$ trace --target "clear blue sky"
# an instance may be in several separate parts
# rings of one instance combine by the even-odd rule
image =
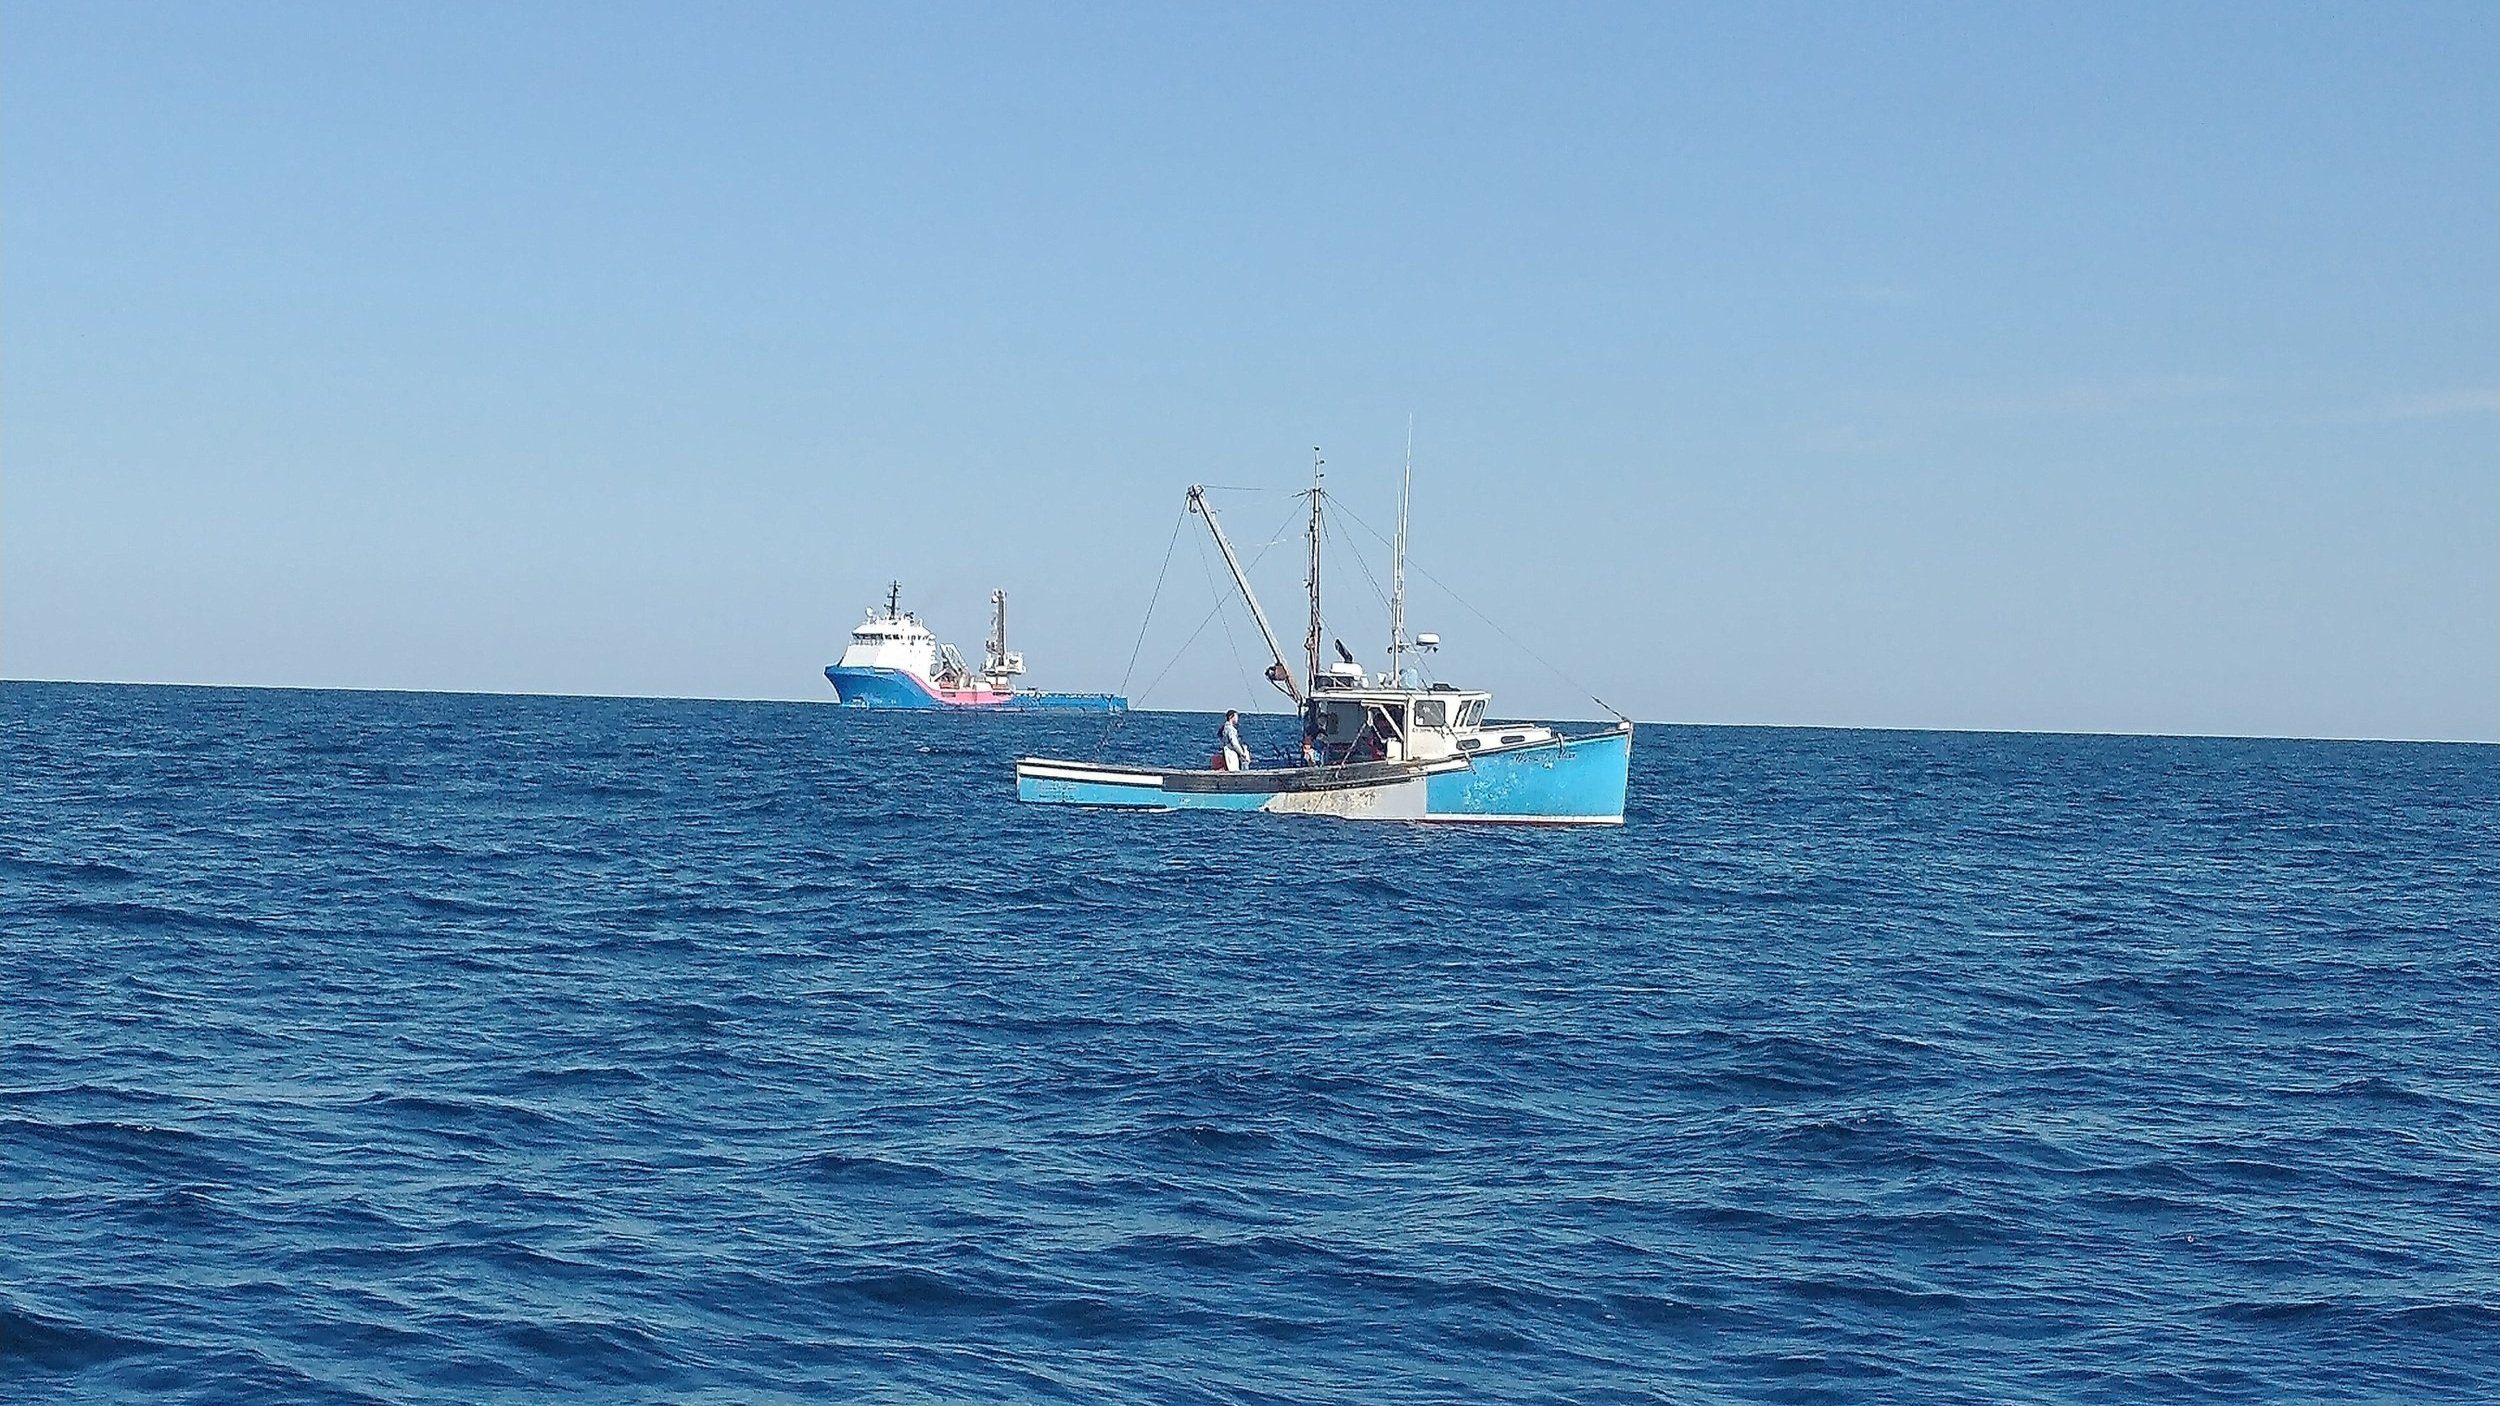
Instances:
[[[1595,690],[1646,720],[2462,738],[2500,738],[2500,15],[2492,4],[1451,6],[89,5],[9,4],[0,23],[0,673],[9,677],[826,698],[819,670],[890,576],[949,638],[977,647],[987,589],[1006,585],[1041,685],[1117,684],[1186,482],[1294,486],[1320,444],[1349,507],[1385,527],[1408,414],[1417,424],[1416,559]],[[1576,694],[1425,588],[1414,621],[1449,638],[1444,667],[1519,712],[1589,713]],[[1148,702],[1203,707],[1255,697],[1212,629]],[[1345,560],[1335,630],[1371,652],[1380,608]],[[1183,538],[1164,609],[1209,599],[1195,539]],[[1287,502],[1235,494],[1235,535],[1263,540]],[[1289,543],[1259,573],[1278,614],[1295,613]],[[1179,639],[1151,640],[1136,687]]]

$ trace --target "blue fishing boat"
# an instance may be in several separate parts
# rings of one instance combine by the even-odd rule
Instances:
[[[1320,587],[1325,495],[1317,463],[1309,497],[1309,618],[1306,671],[1297,679],[1203,488],[1189,488],[1185,509],[1203,520],[1273,660],[1265,676],[1293,700],[1304,727],[1300,764],[1266,769],[1229,766],[1157,768],[1040,757],[1019,759],[1015,774],[1019,801],[1134,810],[1232,810],[1376,820],[1557,825],[1619,825],[1623,823],[1633,729],[1629,718],[1576,734],[1551,725],[1489,721],[1490,693],[1426,680],[1421,664],[1438,650],[1437,635],[1406,635],[1404,613],[1406,493],[1403,489],[1392,557],[1388,667],[1373,675],[1338,641],[1334,660],[1323,665]]]
[[[1115,694],[1042,692],[1017,688],[1014,680],[1026,671],[1022,653],[1007,649],[1005,591],[992,592],[992,625],[981,670],[971,670],[955,646],[942,643],[914,614],[900,609],[900,583],[891,583],[884,608],[871,607],[837,662],[824,671],[842,705],[856,707],[1027,712],[1032,711],[1116,713],[1126,711],[1126,698]]]

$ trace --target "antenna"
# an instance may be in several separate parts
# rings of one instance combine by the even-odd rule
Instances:
[[[1403,586],[1408,529],[1408,515],[1412,476],[1413,415],[1408,416],[1405,462],[1393,548],[1391,612],[1390,679],[1392,686],[1403,687],[1402,656],[1405,646],[1405,624]]]
[[[1313,486],[1309,493],[1310,512],[1308,528],[1309,562],[1306,584],[1308,595],[1308,625],[1306,635],[1306,651],[1308,667],[1307,687],[1315,692],[1319,686],[1323,632],[1321,607],[1322,517],[1324,462],[1315,446]]]

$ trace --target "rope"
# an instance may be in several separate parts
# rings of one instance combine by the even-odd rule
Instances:
[[[1358,554],[1351,557],[1384,610],[1389,606],[1387,594],[1381,589],[1377,580],[1370,571],[1363,557]]]
[[[1237,673],[1246,684],[1250,676],[1246,666],[1240,658],[1237,641],[1231,629],[1227,613],[1219,611],[1216,615],[1230,656],[1235,664]],[[1212,575],[1212,568],[1206,542],[1201,540],[1199,550],[1203,574],[1209,587],[1211,595],[1221,603],[1222,595]]]
[[[1174,524],[1137,637],[1133,645],[1131,657],[1122,677],[1121,692],[1125,695],[1136,666],[1172,558],[1177,546],[1177,540],[1188,514],[1185,506],[1176,516]]]
[[[1410,555],[1408,564],[1497,635],[1622,722],[1631,723],[1629,716],[1605,701],[1578,679],[1551,662],[1504,629],[1427,569],[1414,562]],[[1392,546],[1389,540],[1338,501],[1331,498],[1336,509],[1384,546]]]
[[[1173,528],[1133,647],[1130,659],[1122,677],[1119,692],[1125,698],[1168,571],[1169,565],[1177,546],[1177,540],[1189,513],[1185,505],[1176,515]],[[1125,721],[1126,712],[1111,714],[1097,741],[1091,760],[1099,761],[1110,738]]]
[[[1128,671],[1123,674],[1121,692],[1127,693],[1170,563],[1189,512],[1185,505],[1178,514],[1145,616],[1133,649]],[[1221,589],[1214,591],[1218,599],[1147,686],[1133,697],[1132,703],[1143,703],[1159,686],[1209,624],[1214,622],[1226,607]],[[1298,508],[1290,510],[1274,535],[1256,550],[1244,572],[1254,568],[1271,549],[1291,536],[1293,519],[1300,514]],[[1127,714],[1113,714],[1098,739],[1092,759],[1098,761],[1119,728],[1125,725]],[[1240,663],[1236,647],[1234,651],[1236,666],[1246,672],[1246,666]],[[1212,588],[1211,567],[1207,568]],[[1228,644],[1231,636],[1226,625]]]
[[[1143,698],[1151,695],[1153,691],[1186,653],[1191,644],[1202,634],[1207,625],[1213,623],[1225,606],[1220,599],[1199,623],[1155,678],[1139,696]]]
[[[1385,613],[1391,611],[1387,594],[1381,588],[1375,576],[1371,573],[1363,556],[1358,553],[1351,556]],[[1428,657],[1417,652],[1408,654],[1409,661],[1403,668],[1413,670],[1428,681],[1435,676],[1426,661]],[[1402,677],[1392,681],[1402,687],[1404,682]]]

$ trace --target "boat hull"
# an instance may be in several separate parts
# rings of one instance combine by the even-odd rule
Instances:
[[[1125,712],[1126,698],[1110,694],[1049,693],[979,689],[944,689],[904,669],[834,665],[824,671],[844,706],[886,709],[1077,712],[1104,713]]]
[[[1295,768],[1242,772],[1150,769],[1038,758],[1020,760],[1016,769],[1019,801],[1121,809],[1266,811],[1270,813],[1326,815],[1349,819],[1564,825],[1620,825],[1623,821],[1631,741],[1629,724],[1602,733],[1564,737],[1426,762]]]

